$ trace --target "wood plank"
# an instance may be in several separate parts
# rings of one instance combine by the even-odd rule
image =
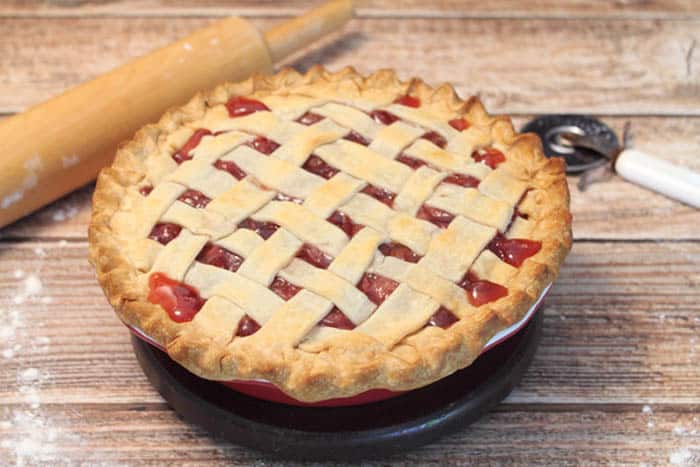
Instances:
[[[364,72],[384,67],[394,67],[404,76],[417,75],[433,83],[452,81],[463,95],[479,93],[492,111],[521,114],[572,112],[606,114],[700,115],[700,54],[696,53],[700,20],[578,20],[443,19],[439,20],[366,18],[353,21],[347,29],[342,42],[320,43],[288,62],[302,69],[320,62],[332,68],[353,64]],[[208,23],[204,18],[88,18],[5,18],[0,20],[3,39],[0,43],[0,88],[3,96],[0,112],[10,113],[19,111],[157,47],[168,43]],[[264,30],[276,22],[272,19],[258,19],[254,22]]]
[[[631,243],[582,242],[575,245],[558,281],[547,300],[544,339],[533,364],[522,383],[507,400],[511,404],[529,403],[546,404],[616,404],[637,403],[700,404],[700,308],[700,243],[667,242]],[[3,320],[0,326],[0,404],[20,404],[35,401],[45,404],[159,402],[159,396],[149,387],[131,351],[128,334],[107,304],[86,260],[87,250],[84,242],[28,242],[17,244],[0,243],[0,309]],[[28,381],[23,376],[28,370],[33,377]]]
[[[572,210],[574,217],[574,236],[579,239],[700,239],[700,230],[688,228],[693,225],[700,225],[700,211],[686,206],[615,178],[611,181],[594,185],[584,194],[576,188],[576,178],[571,178]],[[669,161],[700,171],[700,118],[616,117],[605,117],[604,121],[620,134],[626,121],[630,120],[636,148],[658,155]],[[90,202],[93,186],[89,185],[12,225],[0,230],[0,239],[55,238],[85,239],[90,215]],[[521,128],[530,117],[518,117],[514,119],[516,127]]]
[[[517,0],[498,0],[486,2],[475,0],[446,0],[427,2],[416,0],[406,0],[399,2],[388,0],[371,0],[367,1],[356,1],[356,12],[359,17],[429,17],[433,18],[454,17],[480,18],[485,17],[528,18],[536,17],[558,18],[684,18],[700,15],[700,5],[690,0],[656,0],[640,2],[597,2],[593,7],[589,1],[579,0],[560,1],[554,0],[542,0],[535,2],[525,2]],[[258,1],[244,0],[233,3],[225,0],[181,0],[175,1],[153,0],[147,1],[125,0],[120,1],[106,0],[83,2],[10,0],[0,4],[0,15],[5,16],[183,16],[224,16],[233,15],[256,16],[284,16],[297,15],[311,7],[320,4],[323,0],[301,2],[292,0],[276,1]]]
[[[563,465],[623,463],[631,465],[668,464],[694,465],[700,458],[700,421],[692,409],[654,407],[652,413],[645,413],[640,406],[607,409],[591,408],[576,410],[539,408],[533,412],[530,407],[503,407],[490,413],[471,426],[461,429],[429,445],[391,457],[362,462],[368,466],[381,466],[389,463],[451,465]],[[201,465],[245,465],[298,466],[305,464],[288,462],[214,438],[181,420],[164,404],[77,404],[43,406],[33,410],[11,406],[2,408],[8,415],[5,427],[0,425],[0,457],[17,461],[17,465],[35,465],[41,463],[119,465],[129,464],[154,465],[187,463]]]

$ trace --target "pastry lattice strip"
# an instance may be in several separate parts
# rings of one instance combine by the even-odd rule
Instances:
[[[469,156],[474,149],[491,144],[489,130],[475,126],[461,132],[436,122],[418,110],[395,104],[382,109],[402,118],[385,126],[354,106],[301,98],[296,106],[277,113],[275,96],[263,100],[272,110],[229,119],[222,105],[209,110],[203,120],[192,126],[209,130],[179,167],[166,151],[159,158],[164,166],[154,174],[165,174],[144,202],[145,223],[139,227],[145,238],[158,221],[184,226],[183,232],[165,247],[151,246],[147,255],[155,259],[147,270],[162,272],[196,287],[207,300],[198,321],[205,322],[209,313],[221,314],[222,303],[231,303],[236,312],[229,319],[247,314],[264,327],[269,321],[287,323],[281,315],[295,309],[299,320],[294,346],[336,305],[356,326],[355,331],[366,333],[391,346],[424,325],[441,305],[463,318],[471,308],[463,289],[455,284],[471,267],[480,276],[504,284],[515,269],[484,248],[498,230],[505,231],[511,220],[514,207],[524,194],[527,184],[515,181],[504,172],[470,161]],[[355,286],[366,271],[383,276],[402,284],[378,307]],[[227,271],[194,260],[208,242],[226,249],[243,259],[236,271]],[[378,246],[388,241],[404,244],[422,258],[415,264],[377,252]],[[444,229],[414,216],[426,202],[454,217]],[[307,243],[333,258],[327,268],[316,267],[294,256]],[[286,302],[268,288],[278,276],[305,289]],[[338,211],[365,227],[350,238],[327,218]],[[238,224],[248,219],[280,226],[266,240]],[[329,177],[320,176],[302,167],[314,156],[337,172]],[[192,189],[210,201],[203,207],[193,207],[177,198]],[[477,189],[444,182],[454,173],[478,179]],[[370,187],[393,194],[393,206],[360,191]],[[255,135],[263,135],[273,149],[268,155],[255,149]],[[422,137],[430,130],[445,138],[445,150]],[[307,114],[324,117],[308,125],[296,122]],[[220,168],[234,166],[244,173],[240,180]],[[184,133],[175,135],[169,143],[174,148],[183,146]],[[528,222],[517,218],[512,227],[525,234]],[[402,156],[419,162],[417,170],[396,159]],[[414,309],[408,318],[397,315],[398,310]],[[391,332],[381,330],[385,320],[392,320]],[[272,201],[279,193],[293,200]]]

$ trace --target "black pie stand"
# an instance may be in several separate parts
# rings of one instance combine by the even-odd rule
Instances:
[[[174,410],[186,420],[202,427],[215,435],[235,443],[286,459],[313,460],[354,460],[388,455],[417,447],[474,422],[504,399],[521,379],[532,360],[542,336],[543,312],[541,308],[519,333],[482,355],[469,367],[426,387],[412,391],[395,398],[360,406],[329,408],[302,408],[264,401],[241,394],[218,383],[199,378],[172,361],[165,353],[132,336],[132,343],[136,356],[148,379]]]

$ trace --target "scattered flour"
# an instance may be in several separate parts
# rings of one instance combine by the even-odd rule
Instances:
[[[22,199],[24,194],[24,190],[18,190],[4,197],[0,203],[0,208],[5,209],[14,204]]]
[[[25,192],[35,187],[38,183],[38,177],[37,173],[41,170],[42,166],[41,158],[37,154],[32,158],[25,162],[24,166],[26,171],[25,177],[21,184],[19,189],[4,197],[0,202],[0,209],[6,209],[12,205],[22,200],[24,196]]]
[[[41,294],[43,289],[43,285],[41,281],[38,276],[34,274],[30,274],[24,279],[22,288],[13,298],[13,302],[17,305],[23,304],[27,299],[32,298],[37,298]]]
[[[191,51],[193,49],[192,45],[188,42],[185,42],[183,45],[183,49],[187,51]]]
[[[2,435],[0,439],[0,465],[32,466],[37,465],[54,465],[65,461],[64,454],[59,452],[58,445],[80,445],[80,438],[69,430],[65,421],[60,419],[61,415],[52,415],[42,408],[42,389],[52,380],[47,365],[43,366],[37,362],[45,363],[45,358],[34,359],[50,353],[51,338],[39,334],[42,328],[41,314],[50,309],[45,306],[53,300],[47,294],[39,274],[46,251],[38,246],[33,252],[40,258],[37,271],[14,270],[13,276],[16,284],[10,306],[0,310],[0,354],[4,360],[2,365],[15,363],[15,381],[13,385],[17,396],[17,404],[0,408],[0,428]],[[32,318],[24,316],[31,310]]]
[[[43,286],[41,281],[38,276],[32,274],[25,279],[24,284],[25,294],[32,296],[40,294],[42,292]]]
[[[62,157],[62,162],[63,168],[68,168],[74,166],[80,162],[80,157],[76,154],[70,154],[72,155]]]
[[[41,375],[38,369],[32,367],[20,371],[18,374],[18,382],[23,383],[30,383],[39,380]]]
[[[685,427],[681,426],[677,426],[672,429],[674,435],[683,435],[687,433],[687,429]]]
[[[696,460],[688,448],[683,448],[671,453],[669,457],[669,463],[672,465],[691,465]]]
[[[35,409],[26,410],[19,409],[8,413],[9,420],[1,422],[5,425],[9,425],[11,434],[3,439],[0,446],[14,455],[15,466],[19,466],[45,464],[50,465],[49,463],[64,460],[57,450],[57,442],[62,441],[76,441],[75,435],[66,432],[57,426],[54,420],[45,417]]]
[[[78,210],[77,206],[71,206],[73,205],[62,208],[58,208],[53,211],[52,216],[52,220],[55,222],[61,222],[74,217],[78,214]]]
[[[10,310],[6,310],[0,309],[0,316],[3,324],[0,327],[0,345],[3,345],[2,354],[4,358],[10,359],[21,349],[21,345],[17,343],[17,336],[18,330],[22,328],[24,324],[21,313],[18,309],[14,308]]]
[[[653,412],[652,408],[648,405],[644,405],[642,409],[642,413],[647,414],[653,414]]]
[[[12,326],[6,325],[8,326],[0,326],[0,339],[4,341],[6,341],[14,337],[15,331],[15,330]]]

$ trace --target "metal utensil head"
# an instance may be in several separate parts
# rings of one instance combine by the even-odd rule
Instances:
[[[574,134],[591,136],[609,148],[619,148],[620,144],[616,135],[608,126],[596,119],[587,116],[571,114],[563,115],[547,115],[536,118],[524,125],[520,132],[529,132],[536,133],[542,141],[544,152],[547,157],[563,157],[567,164],[567,174],[577,174],[607,164],[610,160],[601,153],[588,148],[567,144],[563,139],[568,135]]]

